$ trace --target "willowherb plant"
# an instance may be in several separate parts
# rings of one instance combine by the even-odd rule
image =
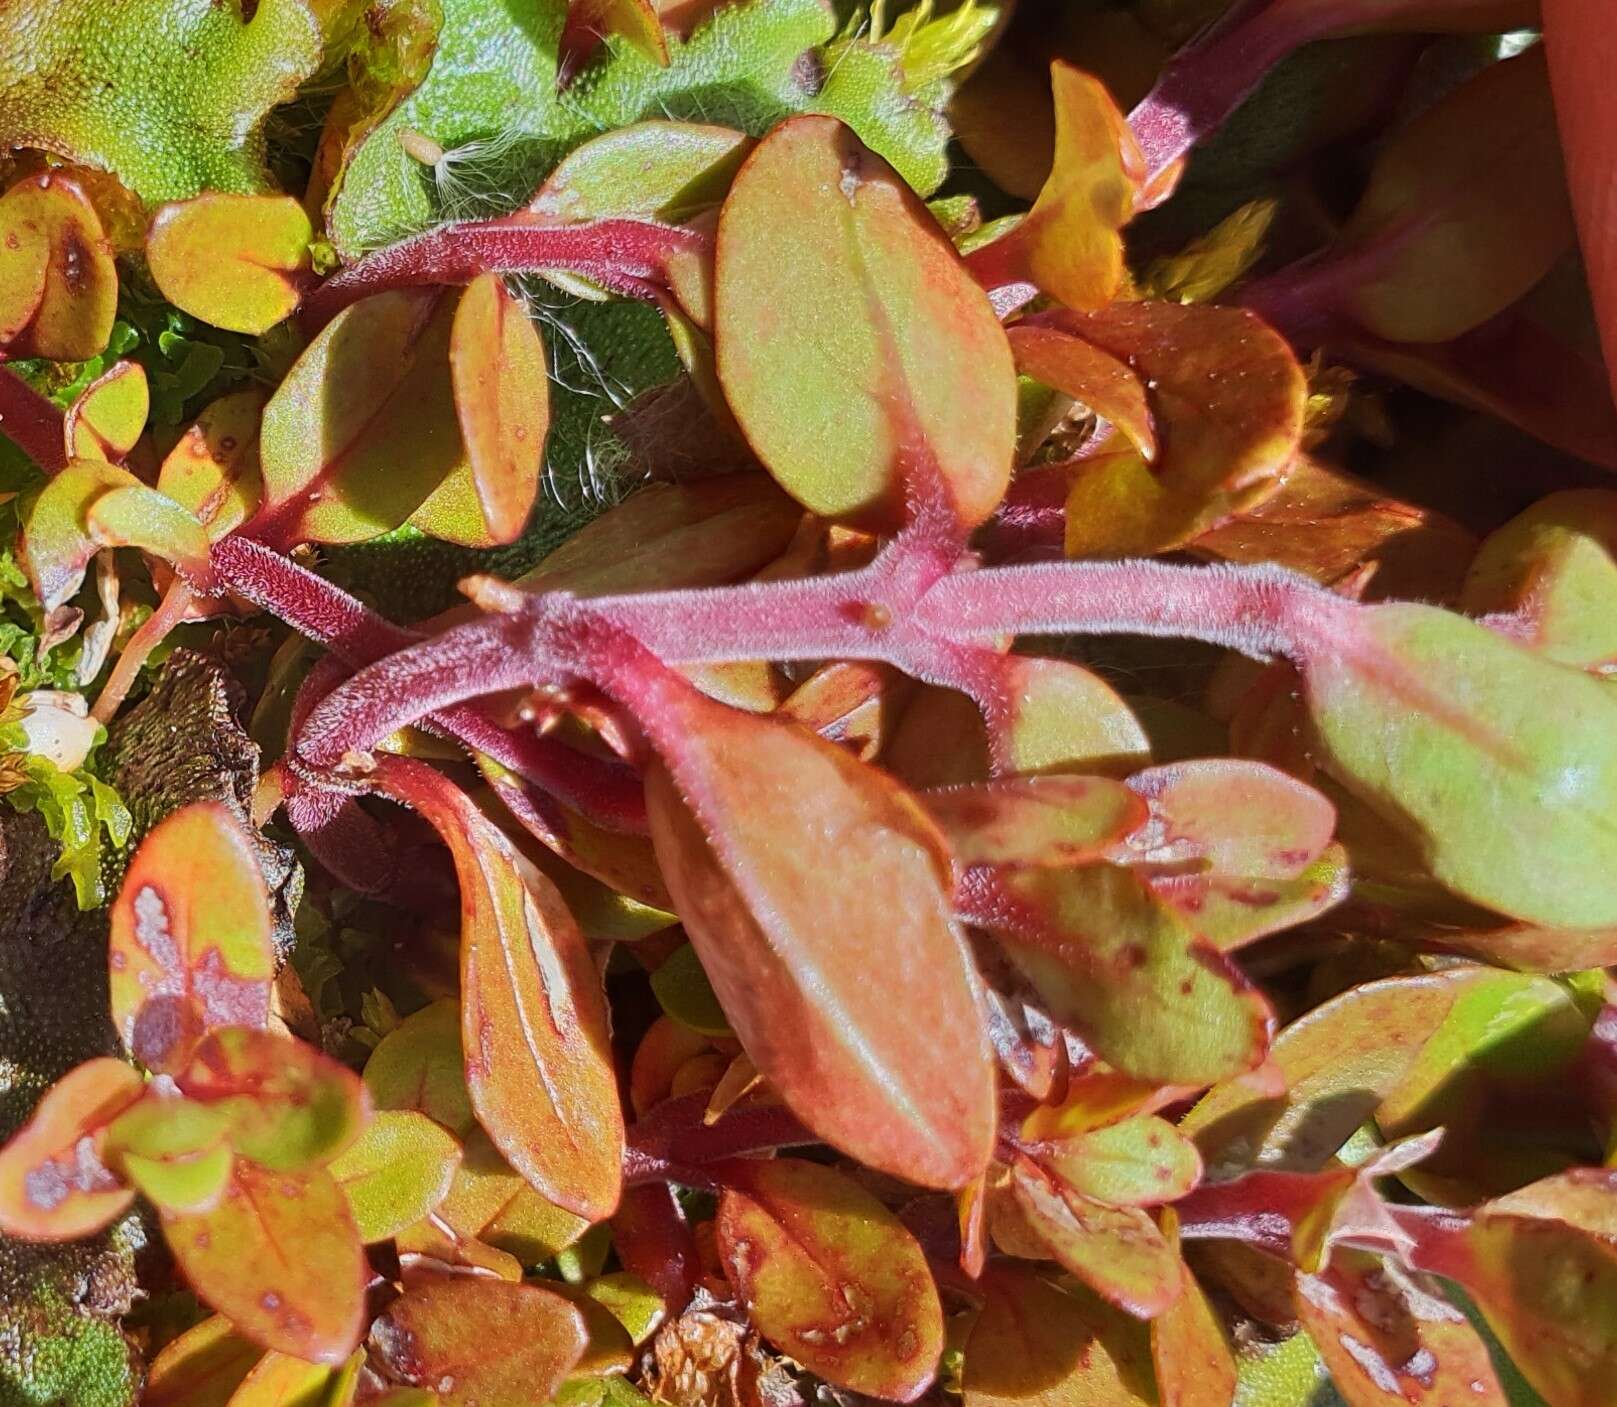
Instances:
[[[1052,143],[1025,210],[985,224],[916,189],[923,160],[835,84],[845,63],[918,112],[987,24],[916,11],[889,42],[767,0],[676,16],[624,0],[553,7],[539,44],[570,121],[634,80],[656,95],[707,89],[738,25],[806,24],[787,102],[732,127],[667,117],[502,134],[500,159],[549,171],[516,210],[437,221],[368,250],[349,237],[418,198],[386,183],[414,161],[429,188],[468,139],[409,125],[456,90],[475,5],[380,7],[354,35],[303,199],[209,176],[157,192],[137,162],[35,137],[83,166],[40,165],[0,196],[0,354],[0,427],[39,472],[22,509],[20,555],[42,611],[69,611],[92,563],[138,548],[156,604],[123,638],[94,707],[109,722],[176,631],[220,615],[266,613],[306,642],[270,664],[281,743],[252,800],[258,825],[283,812],[330,891],[435,921],[459,893],[455,954],[408,952],[410,1012],[373,992],[364,1054],[296,1014],[252,834],[223,803],[183,807],[144,836],[109,913],[109,1010],[123,1052],[70,1070],[0,1153],[0,1230],[28,1241],[73,1240],[147,1205],[205,1317],[161,1344],[143,1400],[161,1404],[606,1402],[786,1401],[808,1389],[982,1407],[1043,1399],[1229,1407],[1242,1375],[1301,1345],[1352,1403],[1508,1401],[1494,1348],[1554,1407],[1602,1403],[1614,1358],[1613,1013],[1602,968],[1617,959],[1616,498],[1587,486],[1549,495],[1487,536],[1359,482],[1315,453],[1344,395],[1315,352],[1498,418],[1589,464],[1617,468],[1617,421],[1595,357],[1543,310],[1582,213],[1598,305],[1610,241],[1580,202],[1600,158],[1584,114],[1605,101],[1571,50],[1583,12],[1552,7],[1548,43],[1484,65],[1389,131],[1328,237],[1287,263],[1235,246],[1266,219],[1225,222],[1159,277],[1130,273],[1124,231],[1196,175],[1184,160],[1299,45],[1359,32],[1494,34],[1534,18],[1521,0],[1279,0],[1239,5],[1168,59],[1131,115],[1026,15],[1012,21],[955,102],[972,155],[1014,192],[1020,136],[984,114],[1036,62]],[[524,574],[468,573],[456,611],[400,623],[334,583],[317,555],[406,530],[478,553],[520,542],[537,510],[558,390],[514,275],[657,309],[683,368],[681,433],[717,471],[635,491]],[[113,360],[62,408],[38,366],[100,357],[118,318],[128,254],[181,314],[259,344],[264,382],[221,386],[158,457],[143,364]],[[1210,700],[1119,693],[1098,636],[1167,641]],[[141,212],[123,248],[100,165]],[[1143,36],[1193,5],[1114,11]],[[314,12],[269,2],[241,32]]]

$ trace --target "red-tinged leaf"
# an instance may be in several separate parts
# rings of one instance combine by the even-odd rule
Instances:
[[[803,517],[801,508],[765,474],[755,472],[726,475],[688,484],[652,484],[610,509],[550,553],[514,584],[531,591],[566,590],[581,596],[721,584],[748,577],[780,555],[790,543]]]
[[[1394,1262],[1359,1251],[1338,1249],[1321,1272],[1296,1277],[1296,1311],[1349,1407],[1444,1407],[1457,1402],[1476,1403],[1480,1407],[1506,1407],[1507,1399],[1494,1370],[1488,1348],[1468,1319],[1445,1300],[1436,1283],[1405,1271]]]
[[[1222,1182],[1205,1183],[1174,1207],[1184,1236],[1243,1242],[1306,1271],[1317,1271],[1325,1260],[1337,1219],[1347,1198],[1357,1189],[1361,1175],[1353,1169],[1336,1164],[1320,1172],[1252,1171]]]
[[[1554,1407],[1598,1407],[1606,1401],[1617,1362],[1617,1243],[1609,1211],[1615,1197],[1608,1171],[1577,1168],[1478,1209],[1472,1216],[1402,1217],[1402,1227],[1415,1241],[1407,1256],[1416,1267],[1458,1282],[1474,1301],[1524,1377]]]
[[[150,404],[149,388],[145,369],[137,362],[119,361],[89,385],[68,410],[64,426],[68,457],[121,462],[135,445],[146,425]]]
[[[154,1070],[177,1073],[204,1032],[218,1026],[259,1027],[267,1023],[274,962],[268,901],[253,844],[241,825],[222,803],[201,802],[176,811],[146,837],[132,861],[110,915],[109,958],[112,1018],[129,1053]]]
[[[1149,882],[1155,894],[1181,914],[1188,926],[1222,952],[1231,952],[1267,935],[1300,925],[1325,913],[1349,897],[1353,879],[1345,847],[1334,843],[1294,878],[1259,879],[1208,872],[1152,875]]]
[[[253,389],[231,393],[209,404],[171,450],[161,466],[156,488],[201,522],[215,542],[230,534],[257,511],[264,491],[259,465],[259,425],[265,399],[261,391]]]
[[[1194,1144],[1167,1121],[1153,1114],[1138,1115],[1072,1136],[1029,1144],[1025,1149],[1027,1156],[1074,1194],[1115,1206],[1155,1206],[1184,1196],[1200,1182],[1203,1164]]]
[[[211,1106],[226,1120],[226,1136],[238,1154],[267,1169],[293,1172],[327,1163],[356,1140],[371,1114],[364,1086],[357,1075],[315,1048],[260,1028],[228,1026],[211,1030],[195,1048],[188,1062],[176,1077],[186,1097]]]
[[[1015,380],[1008,344],[990,304],[920,200],[886,163],[833,118],[806,115],[779,124],[747,158],[722,209],[717,237],[715,323],[718,372],[731,407],[752,448],[791,495],[816,514],[889,527],[903,520],[907,498],[949,502],[963,526],[975,526],[994,510],[1008,482],[1015,439]]]
[[[141,1407],[227,1407],[236,1388],[264,1355],[264,1349],[239,1335],[225,1316],[217,1314],[196,1325],[165,1346],[150,1365]]]
[[[1066,551],[1073,556],[1144,554],[1178,546],[1239,512],[1251,509],[1279,488],[1301,441],[1306,381],[1287,343],[1253,314],[1240,309],[1166,303],[1119,303],[1098,312],[1049,314],[1039,323],[1080,339],[1132,367],[1146,382],[1163,452],[1151,463],[1136,452],[1102,455],[1080,468],[1069,493],[1066,508]]]
[[[1542,499],[1485,539],[1466,576],[1462,604],[1471,615],[1510,614],[1515,636],[1549,658],[1606,676],[1617,671],[1617,640],[1608,606],[1617,602],[1617,495],[1608,489],[1567,490]]]
[[[294,364],[264,409],[260,449],[266,504],[257,521],[277,542],[348,542],[367,539],[404,524],[450,476],[467,468],[465,448],[456,416],[448,355],[457,298],[437,288],[383,292],[351,305],[326,325]],[[468,472],[463,483],[465,506],[475,503]],[[479,513],[471,527],[484,531]]]
[[[0,1230],[19,1239],[48,1241],[71,1240],[101,1229],[126,1210],[135,1197],[101,1161],[107,1125],[142,1096],[144,1084],[138,1073],[122,1061],[102,1057],[74,1068],[47,1091],[30,1120],[0,1150]]]
[[[112,251],[94,208],[77,182],[61,173],[45,172],[19,180],[0,200],[0,232],[7,252],[0,266],[0,342],[9,358],[41,357],[52,360],[83,361],[98,355],[108,344],[116,311],[118,283]]]
[[[1128,1207],[1114,1207],[1073,1192],[1025,1157],[1019,1157],[1011,1168],[1011,1190],[1029,1228],[1047,1245],[1050,1254],[1104,1300],[1136,1318],[1149,1319],[1165,1311],[1180,1296],[1184,1271],[1177,1254],[1145,1211]]]
[[[1137,195],[1146,174],[1145,162],[1127,122],[1101,80],[1059,61],[1050,66],[1055,118],[1054,161],[1030,213],[1009,234],[975,252],[968,265],[990,289],[1025,281],[1073,309],[1103,307],[1117,295],[1124,271],[1121,231],[1135,213]]]
[[[1319,859],[1332,839],[1336,818],[1335,808],[1320,792],[1266,764],[1230,758],[1192,761],[1147,769],[1130,777],[1127,785],[1149,802],[1150,818],[1129,840],[1144,865],[1173,867],[1197,863],[1217,873],[1261,880],[1294,880]]]
[[[607,36],[619,36],[637,52],[665,68],[669,60],[667,44],[657,7],[652,0],[568,0],[567,16],[560,39],[560,60],[557,82],[564,82],[595,50]]]
[[[1183,1294],[1165,1312],[1151,1321],[1150,1336],[1160,1407],[1231,1407],[1237,1388],[1237,1366],[1219,1319],[1197,1280],[1186,1267],[1183,1274]],[[1161,1213],[1163,1230],[1171,1245],[1178,1247],[1177,1216],[1170,1208]]]
[[[361,1239],[368,1244],[389,1239],[404,1228],[426,1217],[447,1197],[462,1156],[459,1142],[425,1115],[415,1111],[390,1110],[375,1115],[359,1138],[328,1165],[328,1170],[343,1191]]]
[[[362,1247],[340,1190],[328,1174],[319,1169],[300,1174],[263,1171],[246,1162],[238,1162],[231,1185],[216,1209],[202,1215],[163,1216],[164,1234],[183,1273],[199,1297],[226,1316],[243,1335],[264,1347],[317,1363],[340,1365],[355,1348],[362,1330],[366,1266]]]
[[[502,277],[491,273],[480,276],[464,291],[456,307],[448,349],[456,412],[477,497],[490,540],[497,543],[511,542],[521,533],[536,497],[549,419],[549,378],[543,343],[523,306],[506,291]]]
[[[717,1244],[727,1272],[753,1323],[772,1344],[827,1381],[852,1390],[898,1401],[913,1401],[932,1383],[943,1346],[943,1311],[923,1252],[908,1231],[877,1199],[834,1169],[797,1161],[780,1159],[727,1166],[716,1226]]]
[[[1082,772],[1126,773],[1149,758],[1149,743],[1139,723],[1117,692],[1094,672],[1070,661],[1013,654],[995,660],[995,702],[986,719],[988,751],[997,770],[1013,773]]]
[[[550,882],[523,861],[511,843],[460,791],[425,763],[388,758],[376,776],[388,794],[421,812],[450,848],[460,883],[462,919],[461,977],[462,1029],[468,1087],[479,1120],[512,1165],[546,1198],[592,1221],[610,1214],[619,1197],[624,1136],[600,978],[575,922]]]
[[[382,1372],[395,1383],[433,1389],[443,1407],[523,1407],[549,1401],[584,1353],[588,1341],[580,1309],[558,1294],[533,1284],[514,1285],[483,1277],[432,1276],[419,1279],[371,1326],[370,1349]]]
[[[1150,1407],[1157,1402],[1145,1328],[1081,1289],[1065,1290],[1032,1266],[1007,1264],[992,1266],[979,1281],[985,1300],[965,1343],[962,1384],[965,1407]]]
[[[631,1106],[637,1116],[641,1116],[670,1096],[674,1078],[680,1068],[692,1059],[714,1051],[715,1045],[711,1038],[667,1015],[661,1015],[652,1023],[636,1048],[630,1071],[629,1088]]]
[[[1542,47],[1536,47],[1519,56],[1489,66],[1399,131],[1381,152],[1363,199],[1345,228],[1334,257],[1355,274],[1342,295],[1344,309],[1371,333],[1397,342],[1443,342],[1475,328],[1526,294],[1573,243],[1574,232]]]
[[[458,1000],[447,998],[433,1003],[405,1019],[382,1039],[367,1061],[362,1076],[376,1110],[419,1110],[458,1137],[468,1135],[476,1124],[465,1079]]]
[[[1275,562],[1330,585],[1361,572],[1370,572],[1364,594],[1371,599],[1404,598],[1453,601],[1477,545],[1474,536],[1459,524],[1422,505],[1389,496],[1381,485],[1372,484],[1301,454],[1274,496],[1186,544],[1196,554],[1234,563]]]
[[[1073,1026],[1105,1060],[1128,1075],[1171,1083],[1202,1084],[1249,1069],[1264,1057],[1272,1018],[1265,1002],[1229,961],[1202,940],[1132,872],[1106,865],[1077,869],[974,872],[963,890],[963,914],[973,923],[989,928],[1057,1020]]]
[[[1599,314],[1607,364],[1617,369],[1617,241],[1607,217],[1606,179],[1613,160],[1613,133],[1617,131],[1617,96],[1609,80],[1612,64],[1617,61],[1617,43],[1601,0],[1545,0],[1543,23],[1560,136],[1581,237],[1584,264]],[[1617,396],[1617,373],[1614,369],[1612,385]]]
[[[1100,349],[1092,343],[1050,327],[1023,325],[1010,328],[1008,336],[1019,372],[1038,381],[1074,401],[1121,432],[1147,462],[1155,460],[1158,452],[1156,429],[1145,383],[1129,364]]]
[[[313,228],[301,202],[293,196],[242,195],[211,191],[192,199],[164,205],[156,212],[146,237],[146,255],[151,274],[164,298],[205,323],[239,333],[258,336],[288,317],[297,307],[307,284]]]
[[[545,181],[526,210],[543,221],[576,223],[607,218],[642,218],[677,224],[720,204],[752,141],[746,134],[728,127],[657,120],[633,123],[601,134],[571,151]]]
[[[927,810],[948,836],[956,861],[963,866],[990,865],[1065,867],[1090,863],[1110,856],[1121,841],[1147,820],[1148,810],[1140,794],[1119,782],[1097,777],[1047,775],[1014,778],[931,791],[921,798]]]
[[[1565,973],[1584,971],[1617,963],[1617,928],[1571,930],[1522,925],[1512,925],[1481,930],[1446,930],[1434,936],[1442,946],[1497,967],[1510,968],[1520,972]]]
[[[941,838],[907,791],[833,744],[780,720],[747,715],[710,701],[670,673],[648,674],[637,686],[636,710],[663,759],[646,777],[653,842],[685,928],[744,1050],[794,1113],[826,1140],[870,1165],[922,1184],[950,1188],[964,1184],[985,1167],[993,1139],[992,1059],[978,1010],[969,954],[948,910],[949,860]],[[908,994],[901,1011],[889,998],[896,989]]]
[[[1617,697],[1588,674],[1555,664],[1473,622],[1428,606],[1388,605],[1360,609],[1351,617],[1350,636],[1306,660],[1303,683],[1326,766],[1413,844],[1433,875],[1457,894],[1516,918],[1549,926],[1595,928],[1617,924],[1617,891],[1609,881],[1617,865]]]
[[[138,483],[133,475],[99,459],[73,461],[54,476],[24,512],[21,546],[25,566],[36,596],[47,611],[65,604],[83,583],[85,569],[99,548],[87,527],[87,513],[96,499],[112,491]]]

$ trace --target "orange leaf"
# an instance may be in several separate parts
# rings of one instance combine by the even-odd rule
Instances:
[[[1296,1278],[1295,1312],[1346,1400],[1354,1407],[1443,1407],[1461,1401],[1483,1407],[1506,1407],[1507,1400],[1493,1366],[1488,1347],[1464,1315],[1444,1298],[1435,1281],[1408,1273],[1394,1263],[1360,1251],[1337,1248],[1326,1269]]]
[[[1147,1212],[1135,1208],[1113,1207],[1073,1192],[1023,1156],[1012,1167],[1011,1188],[1023,1217],[1059,1262],[1108,1302],[1138,1318],[1152,1318],[1168,1309],[1182,1293],[1183,1266]]]
[[[224,1314],[244,1336],[268,1348],[315,1363],[341,1364],[357,1345],[362,1328],[367,1270],[363,1249],[341,1190],[327,1173],[318,1169],[300,1174],[266,1171],[238,1161],[231,1184],[217,1208],[202,1215],[163,1215],[164,1233],[180,1267],[199,1297]]]
[[[1073,309],[1101,308],[1117,295],[1123,275],[1122,229],[1134,215],[1140,185],[1146,174],[1144,160],[1122,112],[1099,80],[1060,60],[1050,65],[1055,115],[1054,164],[1029,214],[1004,237],[978,250],[968,262],[977,276],[991,287],[1024,280]]]
[[[467,1081],[479,1120],[506,1158],[544,1197],[591,1221],[608,1216],[619,1200],[624,1134],[601,982],[577,925],[550,881],[523,860],[510,841],[455,787],[424,763],[389,757],[376,776],[386,793],[418,810],[437,830],[454,858],[461,891],[462,935],[461,963],[462,1025]]]
[[[1054,313],[1040,323],[1082,340],[1132,367],[1146,382],[1163,453],[1150,465],[1136,452],[1098,456],[1081,467],[1067,499],[1066,549],[1072,556],[1144,554],[1176,546],[1239,511],[1248,510],[1278,489],[1301,441],[1306,382],[1287,342],[1244,309],[1164,303],[1120,303],[1096,313]]]
[[[76,1067],[47,1091],[28,1123],[0,1150],[0,1230],[22,1239],[52,1241],[74,1239],[100,1229],[126,1210],[135,1196],[106,1167],[100,1158],[107,1124],[141,1098],[145,1086],[138,1072],[120,1060],[101,1057]]]
[[[549,419],[549,380],[544,348],[537,331],[522,305],[510,296],[500,275],[491,273],[479,276],[462,294],[454,315],[449,350],[455,405],[472,477],[489,536],[496,543],[512,542],[521,532],[536,497]]]
[[[166,300],[213,327],[259,336],[294,312],[305,288],[313,232],[308,215],[296,197],[207,192],[191,199],[162,206],[154,217],[146,238],[146,256],[152,276]]]
[[[874,1197],[838,1171],[794,1159],[734,1163],[726,1169],[716,1228],[720,1256],[754,1325],[777,1347],[835,1385],[897,1401],[913,1401],[932,1383],[943,1346],[943,1312],[924,1254],[908,1230]]]
[[[170,815],[147,836],[134,856],[110,915],[109,963],[112,1018],[129,1053],[154,1070],[177,1073],[204,1032],[218,1026],[263,1026],[267,1021],[274,962],[268,901],[253,845],[242,825],[221,802],[197,802]]]
[[[259,1346],[237,1334],[229,1320],[220,1314],[199,1323],[166,1345],[150,1365],[141,1407],[227,1407],[236,1388],[265,1353]]]
[[[94,357],[106,347],[115,317],[118,283],[112,252],[94,208],[76,181],[60,174],[47,172],[18,181],[0,200],[0,232],[6,251],[0,267],[0,342],[9,358],[39,357],[53,360],[80,361]]]
[[[485,1277],[434,1275],[417,1279],[371,1328],[372,1351],[383,1372],[394,1382],[436,1390],[442,1407],[518,1407],[549,1401],[583,1355],[587,1344],[584,1316],[560,1294],[533,1284],[511,1284]]]
[[[994,1128],[992,1070],[970,959],[948,910],[949,861],[941,838],[912,797],[891,779],[815,735],[775,719],[743,714],[707,699],[669,672],[647,679],[640,713],[663,758],[647,775],[647,799],[654,844],[676,907],[733,1029],[756,1066],[797,1116],[828,1141],[870,1165],[925,1185],[950,1188],[969,1182],[987,1164]]]
[[[1025,325],[1012,327],[1007,333],[1019,372],[1076,401],[1121,432],[1148,462],[1157,456],[1156,430],[1144,382],[1128,363],[1083,340],[1049,327]]]

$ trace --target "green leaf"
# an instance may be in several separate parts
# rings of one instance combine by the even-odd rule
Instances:
[[[652,989],[664,1011],[683,1025],[701,1034],[711,1036],[727,1036],[733,1033],[693,946],[687,942],[670,954],[651,976]]]
[[[1617,751],[1617,697],[1593,676],[1550,662],[1459,616],[1422,605],[1372,607],[1357,617],[1353,637],[1318,652],[1303,668],[1308,702],[1328,767],[1412,842],[1433,874],[1457,894],[1520,919],[1555,926],[1592,928],[1617,924]]]
[[[1074,869],[1001,871],[980,903],[974,895],[967,917],[990,928],[1055,1018],[1073,1025],[1101,1056],[1127,1074],[1169,1083],[1202,1084],[1257,1065],[1266,1050],[1271,1017],[1264,999],[1135,874],[1111,865]]]
[[[8,42],[0,49],[0,145],[35,147],[111,171],[146,202],[190,197],[207,188],[230,191],[262,191],[268,183],[263,163],[262,119],[313,73],[321,58],[320,25],[304,0],[261,0],[246,19],[235,0],[21,0],[7,11]]]
[[[326,1163],[356,1141],[371,1114],[362,1083],[349,1069],[314,1048],[293,1039],[250,1027],[227,1026],[209,1032],[196,1048],[188,1065],[176,1077],[187,1097],[209,1104],[226,1119],[225,1135],[238,1153],[267,1170],[297,1172]]]
[[[955,250],[914,192],[845,125],[823,117],[802,117],[777,127],[747,159],[721,211],[716,256],[714,331],[718,372],[728,403],[750,444],[783,487],[814,513],[887,528],[902,520],[907,501],[943,502],[968,526],[978,524],[997,506],[1009,477],[1015,432],[1015,382],[1009,347],[987,297],[966,272]]]
[[[816,106],[811,49],[831,38],[835,20],[817,0],[756,0],[720,7],[687,41],[670,40],[666,69],[614,40],[562,95],[557,91],[557,53],[566,7],[562,0],[541,0],[520,17],[497,0],[446,0],[439,50],[426,79],[358,148],[328,215],[332,238],[345,257],[421,230],[439,218],[466,214],[467,197],[512,206],[524,202],[564,153],[586,138],[649,118],[720,123],[760,136],[781,117]],[[925,184],[942,179],[941,149],[915,156],[890,147],[874,129],[870,139]],[[420,132],[448,153],[424,182],[421,168],[398,143],[402,131]]]
[[[191,200],[166,205],[156,213],[147,234],[146,252],[151,274],[163,296],[187,313],[220,328],[255,335],[264,333],[295,311],[302,294],[304,274],[310,266],[309,245],[313,233],[307,214],[295,197],[240,195],[210,192]]]
[[[381,1040],[367,1062],[362,1076],[377,1110],[420,1110],[459,1138],[469,1133],[476,1124],[463,1071],[459,1001],[451,997],[434,1003],[412,1015]]]
[[[360,1136],[327,1167],[347,1198],[361,1239],[368,1244],[388,1239],[431,1213],[447,1196],[462,1155],[458,1141],[424,1115],[413,1111],[391,1110],[376,1114]]]

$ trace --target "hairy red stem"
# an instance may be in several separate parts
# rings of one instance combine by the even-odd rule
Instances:
[[[684,228],[631,219],[613,219],[573,225],[544,224],[522,211],[511,216],[445,225],[378,250],[329,278],[304,300],[301,316],[307,330],[314,331],[356,300],[390,289],[431,284],[465,284],[484,272],[527,273],[561,270],[581,275],[616,293],[649,301],[663,284],[667,260],[673,253],[704,250],[710,242],[706,235]]]
[[[620,694],[637,665],[627,641],[667,665],[765,659],[781,661],[853,658],[885,661],[922,679],[979,694],[980,655],[1004,637],[1017,634],[1122,633],[1202,639],[1258,658],[1307,656],[1337,628],[1351,605],[1296,574],[1275,567],[1178,566],[1149,561],[1058,562],[949,573],[926,545],[902,538],[861,571],[818,578],[579,600],[561,593],[534,596],[488,589],[483,600],[507,613],[452,628],[362,670],[319,707],[296,745],[310,764],[332,766],[349,751],[364,751],[420,715],[509,686],[519,674],[531,685],[567,685],[582,678]]]
[[[222,584],[334,652],[352,667],[360,668],[404,650],[422,638],[416,632],[397,626],[330,582],[266,547],[236,537],[214,545],[211,560]],[[639,831],[645,828],[644,803],[638,780],[629,769],[578,752],[530,731],[506,728],[474,707],[458,705],[437,710],[417,709],[406,722],[421,721],[498,762],[602,824],[618,830]],[[386,729],[367,744],[368,748],[394,729]],[[349,749],[344,745],[329,760],[335,762]],[[479,693],[500,688],[493,682]]]

